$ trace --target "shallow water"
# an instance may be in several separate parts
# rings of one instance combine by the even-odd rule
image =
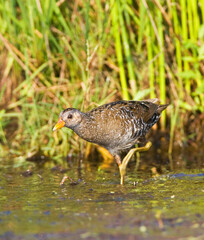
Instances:
[[[26,168],[14,168],[8,164],[1,165],[0,174],[0,239],[70,239],[164,239],[204,239],[204,168],[196,169],[197,168],[187,169],[185,167],[175,170],[168,170],[164,166],[161,175],[154,169],[151,171],[142,167],[138,170],[133,169],[134,163],[130,164],[124,186],[119,186],[119,176],[117,167],[113,164],[106,170],[104,170],[93,162],[84,163],[79,165],[77,160],[72,160],[72,167],[56,168],[52,169],[48,167],[44,168],[30,167],[30,171],[26,172]],[[68,178],[61,187],[60,183],[64,175],[66,175],[73,179],[72,183]]]

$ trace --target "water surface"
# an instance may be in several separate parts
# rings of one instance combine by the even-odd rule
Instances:
[[[17,168],[13,168],[12,164],[2,164],[0,172],[0,239],[97,239],[200,239],[204,239],[204,169],[195,167],[190,169],[182,168],[174,170],[164,169],[159,174],[156,168],[146,169],[134,169],[134,163],[130,164],[124,187],[119,185],[119,176],[117,166],[113,164],[105,170],[100,166],[90,162],[79,165],[77,160],[72,160],[72,167],[54,168],[47,167],[41,168],[31,166]],[[65,174],[74,180],[74,183],[67,179],[62,187],[60,183]],[[30,171],[26,172],[29,167]]]

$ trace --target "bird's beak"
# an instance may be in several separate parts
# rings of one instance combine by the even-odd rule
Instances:
[[[63,127],[64,127],[65,123],[61,118],[62,117],[60,117],[56,125],[54,126],[53,131],[57,130]]]

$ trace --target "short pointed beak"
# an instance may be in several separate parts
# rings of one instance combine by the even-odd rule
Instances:
[[[56,125],[54,126],[53,131],[57,130],[63,127],[64,127],[65,123],[61,118],[62,117],[60,117]]]

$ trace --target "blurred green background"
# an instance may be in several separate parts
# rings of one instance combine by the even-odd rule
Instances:
[[[63,0],[0,0],[0,129],[0,156],[28,157],[40,152],[46,156],[58,158],[65,156],[71,151],[76,152],[80,150],[78,137],[69,130],[59,131],[53,134],[52,129],[62,109],[69,107],[75,107],[85,111],[102,104],[119,99],[130,99],[137,100],[158,97],[162,103],[170,103],[171,105],[161,119],[160,130],[169,132],[169,153],[171,154],[175,146],[194,145],[204,144],[202,129],[204,121],[204,0],[198,0],[134,0],[113,0],[109,1],[101,0],[89,1],[77,0],[73,1]]]

